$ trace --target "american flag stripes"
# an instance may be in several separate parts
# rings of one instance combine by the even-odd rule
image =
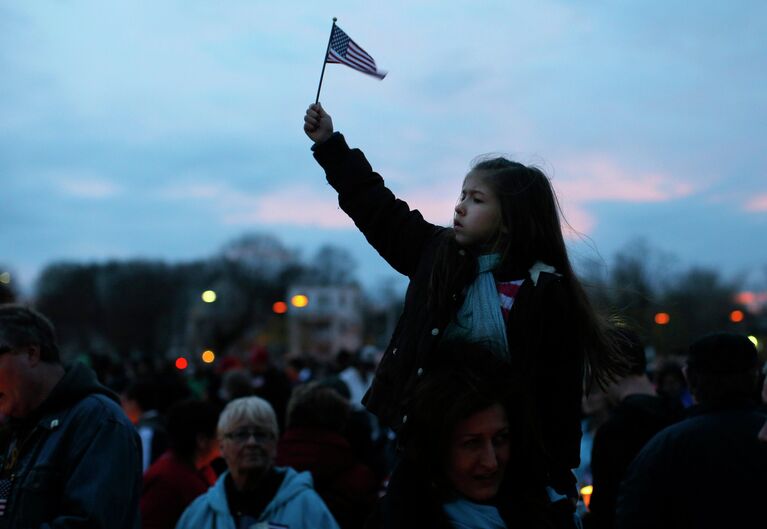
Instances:
[[[326,63],[337,63],[344,64],[359,71],[376,77],[382,79],[386,76],[386,72],[378,69],[373,58],[359,46],[342,30],[336,25],[334,25],[332,31],[326,58]]]

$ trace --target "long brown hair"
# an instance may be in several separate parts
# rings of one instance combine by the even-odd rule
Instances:
[[[573,309],[574,328],[580,334],[574,337],[582,348],[586,358],[587,380],[603,387],[610,381],[625,373],[626,367],[613,339],[606,331],[609,326],[606,320],[596,312],[574,272],[567,253],[560,220],[561,210],[555,193],[548,178],[540,169],[498,157],[475,161],[471,171],[481,176],[500,202],[502,227],[493,246],[502,258],[495,273],[498,278],[506,280],[526,278],[529,270],[538,261],[554,267],[557,273],[561,275]],[[469,248],[461,249],[455,239],[454,234],[450,229],[437,252],[429,288],[429,306],[441,319],[448,318],[454,304],[452,295],[469,285],[476,272],[476,257]]]

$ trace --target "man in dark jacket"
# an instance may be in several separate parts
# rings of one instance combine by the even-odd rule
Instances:
[[[767,444],[758,442],[758,433],[767,417],[758,411],[754,398],[758,373],[756,348],[745,336],[719,332],[699,340],[690,347],[685,374],[696,404],[691,410],[688,418],[660,432],[642,450],[633,462],[620,491],[616,516],[616,527],[621,529],[642,528],[710,528],[737,527],[741,529],[764,527],[764,500],[767,496]]]
[[[16,305],[0,305],[0,413],[8,419],[0,431],[0,529],[15,527],[56,528],[82,527],[120,529],[139,528],[138,504],[141,484],[140,442],[134,428],[122,412],[118,398],[98,382],[93,372],[80,363],[68,370],[61,365],[53,328],[46,318],[33,310]]]
[[[615,330],[616,341],[621,344],[621,349],[631,369],[630,373],[615,381],[606,388],[605,395],[613,409],[609,418],[596,432],[592,448],[591,465],[593,480],[593,491],[590,502],[587,528],[592,529],[612,529],[619,486],[631,462],[644,445],[658,432],[671,424],[678,418],[671,407],[657,395],[654,386],[646,374],[646,360],[644,346],[638,336],[627,329]]]

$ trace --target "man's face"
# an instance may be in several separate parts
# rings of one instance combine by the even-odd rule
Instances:
[[[0,414],[16,418],[23,418],[31,412],[35,402],[34,394],[37,385],[33,383],[33,369],[36,362],[34,352],[28,347],[7,347],[0,343]]]

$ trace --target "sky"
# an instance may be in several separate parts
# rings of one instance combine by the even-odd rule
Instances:
[[[99,262],[111,259],[149,258],[177,262],[208,257],[245,232],[271,233],[308,258],[322,243],[343,246],[355,256],[363,285],[400,281],[345,217],[314,159],[302,127],[304,110],[314,101],[332,18],[390,74],[382,82],[341,65],[327,65],[320,100],[351,145],[361,148],[392,190],[434,223],[449,225],[463,177],[478,154],[498,153],[542,167],[551,178],[573,234],[570,239],[574,258],[597,258],[607,270],[615,254],[638,239],[684,266],[704,266],[757,283],[767,278],[767,3],[756,1],[484,1],[292,2],[167,0],[163,1],[1,0],[0,5],[0,263],[29,291],[41,269],[54,261]]]

